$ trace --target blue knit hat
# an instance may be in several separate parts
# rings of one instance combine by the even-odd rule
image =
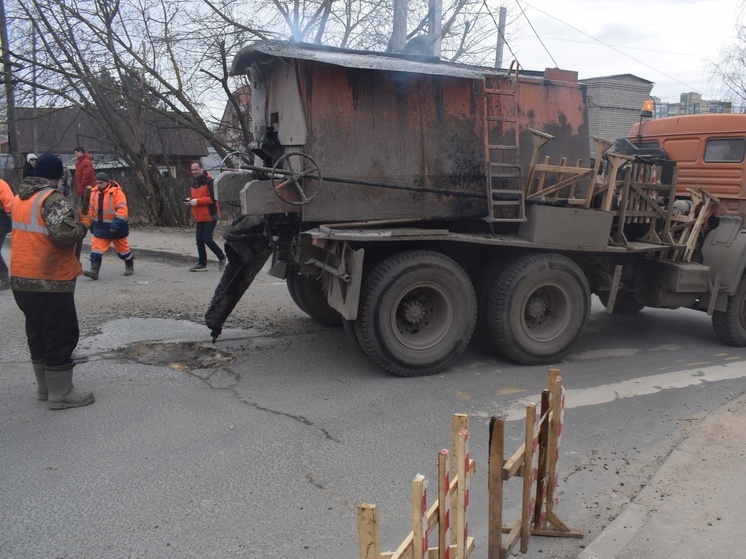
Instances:
[[[60,158],[51,153],[45,153],[38,157],[34,172],[35,177],[51,179],[58,179],[62,177],[63,173],[63,164]]]

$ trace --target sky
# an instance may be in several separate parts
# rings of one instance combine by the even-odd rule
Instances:
[[[721,58],[721,50],[734,42],[735,24],[746,11],[746,2],[739,0],[505,0],[509,26],[506,35],[511,50],[505,49],[504,62],[516,58],[522,67],[529,70],[542,70],[548,66],[578,71],[580,79],[620,74],[632,74],[655,83],[651,94],[666,102],[678,102],[681,92],[701,92],[704,99],[724,99],[721,83],[712,78],[708,66]]]

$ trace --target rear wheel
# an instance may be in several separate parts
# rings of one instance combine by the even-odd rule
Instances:
[[[476,296],[471,281],[463,269],[451,259],[439,253],[425,250],[412,250],[393,255],[380,262],[365,279],[362,287],[358,317],[355,322],[356,336],[364,352],[375,362],[390,372],[402,376],[418,376],[434,374],[447,368],[466,348],[473,332],[476,320]]]
[[[716,335],[723,343],[737,347],[742,347],[746,346],[746,275],[741,280],[737,289],[734,295],[728,297],[727,307],[725,311],[715,311],[712,318],[713,325]]]
[[[289,294],[298,307],[304,312],[323,325],[333,327],[337,327],[342,325],[342,319],[340,314],[328,304],[322,285],[318,279],[307,275],[302,275],[297,272],[295,267],[289,267],[286,281]]]
[[[532,254],[520,257],[508,264],[497,279],[488,299],[487,308],[488,334],[495,348],[506,357],[521,364],[534,365],[556,362],[569,353],[581,337],[590,312],[590,288],[583,272],[573,261],[564,256],[551,254]]]

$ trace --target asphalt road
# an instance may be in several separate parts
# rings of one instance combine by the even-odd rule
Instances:
[[[451,413],[470,414],[470,451],[478,466],[472,484],[469,526],[478,546],[472,558],[487,558],[487,425],[492,414],[509,417],[506,448],[517,449],[522,440],[521,410],[546,387],[548,367],[519,367],[471,346],[448,372],[431,377],[406,379],[385,374],[349,343],[342,330],[320,327],[293,306],[283,283],[262,273],[240,304],[214,347],[201,320],[219,273],[189,274],[184,264],[138,258],[135,277],[122,277],[123,265],[107,254],[98,283],[81,277],[76,297],[83,334],[78,352],[90,360],[76,368],[76,386],[96,392],[95,405],[53,413],[36,400],[21,316],[9,291],[0,292],[0,376],[4,387],[0,409],[0,558],[135,558],[357,558],[356,506],[365,501],[379,506],[382,549],[395,549],[410,530],[410,482],[418,472],[433,480],[429,488],[433,500],[438,450],[451,446]],[[681,427],[746,391],[746,350],[723,346],[715,339],[708,316],[691,311],[645,310],[635,317],[606,316],[596,301],[585,337],[570,357],[559,365],[568,394],[559,466],[558,516],[569,526],[587,534],[584,540],[532,538],[527,558],[576,557],[641,489],[681,436]],[[518,518],[517,487],[507,484],[505,522]]]

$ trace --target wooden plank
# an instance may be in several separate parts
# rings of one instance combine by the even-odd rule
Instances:
[[[488,475],[488,559],[500,559],[500,552],[502,545],[502,512],[504,488],[503,484],[502,467],[504,456],[504,428],[505,422],[504,418],[491,417],[490,421]]]
[[[444,449],[439,453],[438,460],[438,550],[437,559],[447,559],[446,549],[449,544],[448,540],[451,534],[450,523],[450,460],[449,451]]]
[[[468,500],[467,460],[469,460],[468,449],[468,431],[464,428],[459,434],[457,445],[454,450],[454,460],[458,477],[456,491],[456,511],[453,536],[459,535],[455,543],[457,551],[455,559],[466,559],[466,539],[468,528],[467,512]]]
[[[359,555],[360,559],[379,559],[380,553],[380,532],[378,518],[378,513],[376,505],[370,504],[361,504],[358,508],[358,526],[359,548]]]
[[[549,405],[549,392],[546,388],[542,393],[541,397],[540,412],[542,417],[538,425],[538,448],[537,467],[535,499],[533,527],[544,527],[545,519],[543,516],[543,494],[546,482],[546,450],[548,434],[548,422],[544,419],[548,419]]]
[[[458,466],[456,462],[460,459],[454,452],[459,442],[459,433],[463,430],[468,430],[468,415],[456,413],[452,415],[452,447],[454,454],[451,464],[451,480],[454,484],[458,478]],[[459,511],[457,505],[457,495],[454,491],[451,495],[451,524],[453,527],[457,526]],[[452,530],[452,543],[457,544],[462,535],[455,530]]]
[[[428,548],[427,542],[428,538],[427,523],[427,500],[426,495],[427,481],[423,475],[419,474],[414,478],[412,485],[412,521],[413,555],[414,559],[424,559]]]
[[[532,481],[533,467],[533,453],[534,427],[536,420],[536,405],[532,403],[526,406],[526,412],[524,442],[523,476],[522,492],[521,515],[521,543],[520,547],[521,553],[525,554],[528,550],[528,546],[530,534],[531,507],[530,506]]]
[[[561,411],[561,378],[559,369],[550,369],[549,374],[550,407],[551,411],[549,426],[549,433],[547,445],[547,483],[546,492],[545,509],[547,516],[553,512],[554,500],[554,492],[557,477],[556,466],[558,454],[558,448],[559,426]]]

